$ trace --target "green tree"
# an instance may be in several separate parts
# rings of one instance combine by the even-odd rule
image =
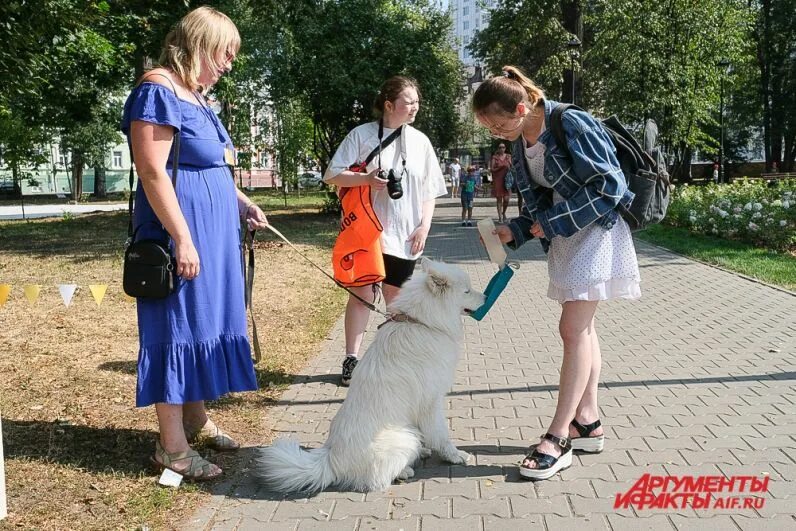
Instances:
[[[706,127],[713,121],[718,103],[722,70],[718,65],[724,58],[733,63],[741,62],[752,19],[751,13],[740,0],[704,0],[700,2],[685,0],[671,0],[663,3],[652,0],[612,0],[610,9],[590,11],[590,19],[596,27],[594,44],[590,51],[589,76],[595,74],[600,84],[600,95],[607,112],[617,114],[624,120],[631,123],[650,117],[658,122],[662,142],[675,153],[675,168],[683,168],[682,175],[690,167],[691,149],[715,145],[716,140],[706,134]],[[628,17],[628,13],[643,13],[643,17]]]
[[[563,15],[560,0],[501,0],[499,4],[491,13],[488,26],[477,33],[470,47],[476,57],[486,64],[492,73],[498,73],[504,65],[514,65],[521,69],[554,98],[560,99],[563,88],[563,72],[568,66],[569,59],[566,54],[566,44],[571,36],[563,27],[561,21]]]
[[[83,193],[82,178],[84,167],[93,167],[95,171],[95,182],[93,191],[96,197],[102,198],[106,196],[105,183],[105,173],[106,155],[109,149],[123,140],[118,130],[119,117],[121,113],[121,105],[118,98],[113,98],[105,104],[99,104],[92,110],[90,120],[86,122],[77,122],[61,131],[61,147],[63,151],[72,151],[72,191],[74,200],[79,200]]]
[[[796,107],[793,102],[796,95],[796,0],[750,0],[750,4],[756,11],[757,17],[753,35],[754,40],[757,44],[757,60],[760,73],[760,99],[762,103],[763,111],[764,146],[767,170],[772,170],[772,162],[777,162],[782,170],[793,171],[796,158]]]
[[[654,118],[659,125],[661,141],[676,154],[679,167],[688,167],[691,150],[715,145],[715,140],[706,133],[715,119],[718,103],[721,72],[717,65],[722,58],[735,63],[742,60],[753,16],[742,0],[704,0],[698,3],[687,0],[613,0],[602,2],[582,0],[576,7],[574,2],[547,0],[502,0],[491,16],[489,27],[480,32],[473,45],[476,55],[487,62],[494,71],[504,64],[515,64],[522,67],[554,97],[560,97],[567,60],[566,43],[573,34],[563,30],[563,22],[574,28],[573,11],[582,10],[583,20],[582,78],[583,104],[600,114],[617,114],[625,123],[640,124],[646,118]]]
[[[274,101],[291,101],[296,97],[306,109],[313,123],[314,151],[323,169],[349,129],[371,118],[371,108],[380,84],[391,75],[400,74],[412,76],[418,81],[422,95],[422,107],[416,124],[438,147],[450,144],[453,138],[457,117],[454,105],[459,98],[460,65],[450,42],[450,17],[434,9],[425,1],[402,2],[386,0],[299,0],[279,4],[263,19],[262,26],[273,27],[273,32],[254,54],[265,75],[270,95]]]
[[[61,136],[63,143],[73,149],[73,190],[78,198],[81,191],[82,171],[86,158],[95,159],[92,150],[110,136],[104,133],[101,138],[91,138],[92,134],[118,126],[120,116],[107,112],[111,95],[130,86],[135,73],[143,70],[146,57],[156,56],[166,31],[189,6],[187,0],[121,0],[112,2],[105,0],[45,0],[29,2],[15,0],[0,4],[0,40],[5,43],[0,50],[0,115],[5,124],[0,130],[0,141],[6,152],[29,153],[38,151],[38,145],[21,145],[24,141],[48,143],[54,139],[51,135]],[[13,135],[14,124],[21,123],[30,131]],[[28,161],[20,161],[20,167],[37,163],[36,157],[32,156]]]
[[[492,143],[488,130],[478,124],[469,101],[465,101],[460,118],[456,126],[456,133],[455,142],[451,146],[457,153],[459,157],[463,151],[475,156]]]
[[[302,107],[300,102],[287,100],[277,102],[274,107],[275,121],[272,125],[274,141],[274,149],[277,155],[276,162],[279,173],[286,191],[288,185],[297,189],[299,168],[306,162],[312,150],[313,127],[307,113]]]
[[[36,168],[49,160],[47,154],[42,150],[42,146],[52,138],[50,132],[42,128],[32,128],[17,116],[11,113],[9,109],[0,107],[0,146],[3,160],[12,173],[14,195],[18,197],[21,195],[21,184],[23,179],[32,177],[26,170],[32,167]]]

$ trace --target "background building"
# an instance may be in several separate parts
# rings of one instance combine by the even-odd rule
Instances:
[[[489,22],[490,11],[496,4],[496,0],[449,0],[447,3],[452,15],[454,33],[457,39],[459,57],[466,67],[475,67],[477,62],[467,48],[476,33],[487,26]]]

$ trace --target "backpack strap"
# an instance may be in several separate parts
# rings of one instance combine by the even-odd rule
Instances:
[[[571,109],[583,111],[583,109],[573,104],[560,103],[552,110],[550,118],[550,124],[551,132],[553,135],[560,150],[564,152],[568,157],[570,154],[563,125],[563,115],[567,110]]]

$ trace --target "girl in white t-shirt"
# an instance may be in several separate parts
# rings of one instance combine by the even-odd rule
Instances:
[[[419,94],[417,84],[407,77],[395,76],[384,82],[374,105],[378,120],[357,127],[351,131],[340,145],[324,175],[324,182],[340,187],[371,186],[371,203],[384,229],[380,240],[386,271],[383,287],[385,301],[388,306],[397,295],[401,286],[412,274],[416,261],[423,252],[430,227],[436,198],[447,194],[446,185],[431,143],[425,135],[411,126],[419,109]],[[347,386],[357,362],[360,347],[369,316],[369,309],[351,295],[347,305],[345,317],[346,356],[343,362],[342,385]],[[386,138],[402,125],[404,129],[397,138],[369,163],[365,173],[356,173],[349,169],[352,165],[360,163],[380,144],[379,133]],[[391,199],[386,188],[388,180],[379,178],[379,163],[386,175],[392,168],[398,176],[402,174],[403,197]],[[359,297],[368,300],[374,299],[374,285],[351,288]]]

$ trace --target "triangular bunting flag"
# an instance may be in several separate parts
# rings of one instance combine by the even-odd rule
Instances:
[[[70,307],[71,301],[78,286],[75,284],[60,284],[59,287],[59,291],[66,307]]]
[[[27,284],[29,285],[24,285],[23,289],[25,296],[31,305],[35,303],[38,297],[40,292],[41,286],[39,285]]]
[[[11,284],[0,284],[0,307],[2,307],[6,302],[10,293],[11,289]]]
[[[98,306],[100,306],[103,299],[105,295],[107,289],[107,285],[101,284],[103,285],[89,285],[90,290]]]

